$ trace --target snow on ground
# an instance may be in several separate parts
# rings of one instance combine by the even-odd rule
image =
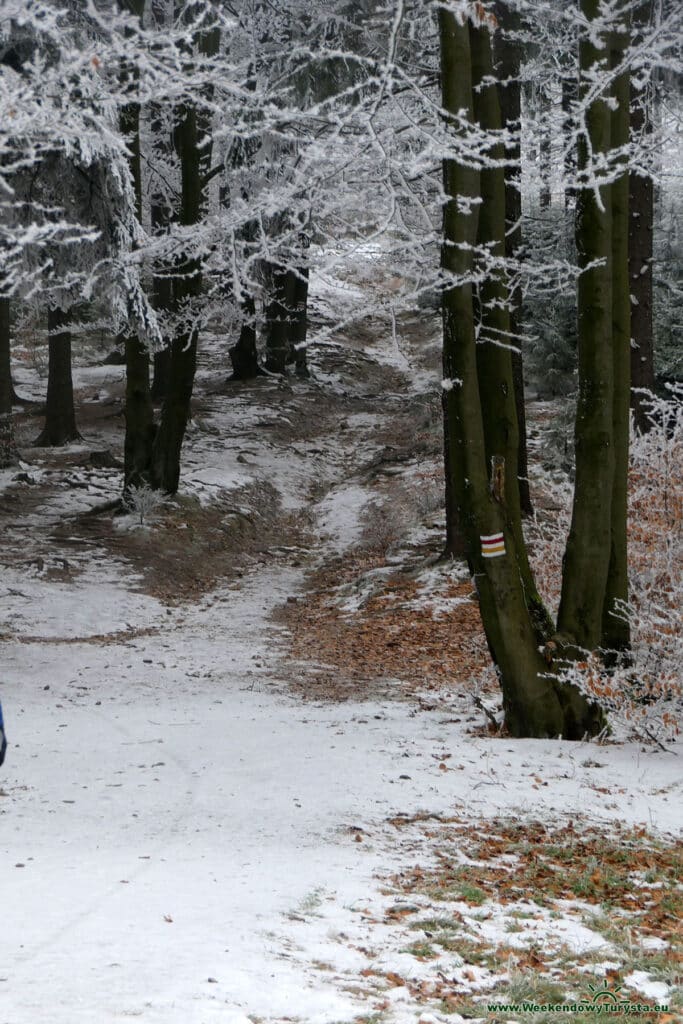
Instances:
[[[4,894],[0,966],[1,1019],[9,1024],[75,1024],[135,1018],[162,1023],[244,1022],[249,1014],[265,1019],[296,1018],[313,1024],[351,1019],[360,1012],[359,999],[335,984],[335,973],[360,961],[338,937],[359,909],[376,901],[376,873],[401,864],[404,857],[384,822],[395,813],[581,815],[672,830],[680,822],[680,783],[672,776],[672,757],[628,746],[605,747],[543,742],[516,743],[468,736],[439,710],[418,712],[410,703],[303,705],[281,691],[276,634],[267,614],[300,583],[293,570],[262,568],[233,589],[219,590],[195,606],[165,611],[129,592],[125,576],[118,579],[118,612],[114,612],[116,580],[111,565],[98,586],[94,571],[64,605],[64,643],[54,643],[59,628],[48,593],[30,609],[32,640],[20,633],[4,646],[3,696],[11,745],[0,801]],[[132,621],[158,630],[119,642],[87,643],[89,629],[103,632]],[[309,970],[311,960],[332,965],[329,978]],[[355,842],[352,828],[369,833],[365,842]]]

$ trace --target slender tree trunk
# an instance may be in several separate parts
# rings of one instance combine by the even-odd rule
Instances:
[[[297,375],[303,377],[309,377],[307,354],[308,304],[309,278],[309,268],[300,266],[294,274],[291,289],[293,306],[292,313],[293,320],[290,331],[291,353]]]
[[[629,177],[627,169],[630,116],[630,76],[627,68],[616,75],[613,88],[614,107],[611,117],[611,145],[613,150],[621,151],[622,172],[611,187],[612,212],[612,327],[614,480],[612,485],[610,556],[603,611],[601,647],[611,652],[624,652],[630,647],[630,625],[624,617],[624,608],[628,599],[627,520],[628,509],[629,417],[631,386],[631,306],[629,280]],[[612,36],[611,51],[611,67],[619,73],[629,41],[629,20],[625,15]]]
[[[519,30],[520,16],[499,0],[494,9],[500,28],[495,37],[495,55],[502,126],[507,129],[514,141],[507,148],[507,167],[505,173],[505,256],[512,261],[516,259],[522,247],[521,135],[520,43],[505,34]],[[516,412],[519,432],[517,473],[521,510],[526,516],[533,513],[529,484],[525,395],[522,344],[523,320],[521,283],[509,295],[510,308],[509,319],[511,341],[516,348],[512,353],[512,370]]]
[[[18,461],[18,455],[14,441],[12,413],[13,391],[11,375],[11,344],[10,321],[11,303],[9,297],[1,296],[0,301],[0,470],[15,465]]]
[[[165,347],[153,353],[153,376],[151,388],[151,397],[153,402],[162,402],[166,393],[170,367],[170,339],[164,331]],[[153,297],[154,307],[161,316],[162,325],[171,314],[173,307],[173,280],[166,269],[158,268],[153,278]],[[170,212],[163,197],[156,197],[151,206],[151,222],[153,233],[158,234],[167,232],[170,224]]]
[[[552,197],[551,186],[552,152],[551,117],[551,100],[542,95],[541,99],[542,113],[540,132],[539,159],[540,163],[540,177],[541,181],[539,199],[541,209],[550,209]]]
[[[171,342],[168,382],[159,425],[155,437],[152,455],[151,480],[154,487],[167,493],[176,493],[179,484],[181,451],[190,412],[197,361],[198,327],[194,319],[196,315],[196,301],[202,292],[202,267],[199,259],[189,254],[180,258],[173,284],[174,308],[183,325]],[[209,118],[194,105],[184,104],[178,109],[174,132],[174,146],[179,159],[181,176],[181,198],[179,224],[190,227],[199,223],[205,206],[206,178],[211,163],[212,145],[199,147],[200,140],[210,133]],[[217,28],[200,33],[197,43],[199,49],[208,57],[218,53],[220,38]]]
[[[574,121],[573,108],[578,98],[578,62],[576,52],[572,49],[568,57],[567,63],[562,76],[562,94],[561,98],[562,112],[562,131],[564,151],[564,199],[565,209],[569,209],[575,200],[576,190],[569,182],[573,181],[576,173],[576,151],[571,139],[574,128]]]
[[[125,429],[124,448],[124,493],[131,487],[138,487],[149,482],[152,447],[155,432],[153,408],[149,382],[150,359],[148,350],[138,337],[126,334],[123,339],[126,365]],[[129,166],[135,198],[137,220],[142,218],[141,157],[140,132],[140,108],[138,103],[129,103],[123,109],[120,116],[120,127],[122,135],[126,138],[130,154]],[[144,0],[126,0],[127,9],[141,20],[144,12]]]
[[[614,483],[615,458],[613,412],[614,407],[613,298],[612,186],[601,186],[598,196],[588,179],[577,195],[576,241],[581,272],[578,285],[578,328],[579,392],[575,430],[576,476],[571,526],[566,548],[558,626],[561,639],[569,654],[596,649],[601,639],[603,610],[610,559],[612,528],[611,496]],[[605,98],[599,95],[589,106],[586,116],[588,138],[581,138],[578,153],[579,173],[591,174],[589,151],[597,158],[609,156],[611,133],[611,112]],[[581,91],[584,95],[605,51],[583,39],[580,46]],[[581,0],[581,10],[590,21],[598,16],[599,0]]]
[[[651,422],[646,413],[645,398],[637,389],[655,390],[653,322],[653,250],[654,188],[652,175],[632,172],[629,177],[629,269],[631,304],[631,404],[637,428],[642,432],[650,430]],[[634,82],[631,87],[631,131],[634,138],[647,140],[652,133],[652,106],[649,83],[641,90]],[[652,20],[652,0],[647,0],[634,11],[634,30],[637,38]]]
[[[201,295],[202,281],[201,265],[196,258],[188,258],[179,264],[173,290],[176,310],[187,317],[187,324],[173,339],[170,348],[170,359],[167,389],[164,399],[161,418],[156,434],[153,448],[151,474],[154,487],[167,493],[175,493],[178,487],[180,471],[180,453],[190,413],[190,406],[196,369],[198,330],[192,322],[192,300]],[[176,149],[181,163],[182,193],[180,223],[189,226],[196,224],[200,217],[203,194],[202,185],[202,162],[200,157],[196,108],[186,105],[180,109],[175,134]]]
[[[70,314],[58,308],[48,310],[49,357],[48,362],[48,381],[46,407],[46,418],[44,428],[35,442],[35,447],[48,447],[65,445],[80,438],[76,425],[71,364],[71,334],[66,325],[70,322]]]

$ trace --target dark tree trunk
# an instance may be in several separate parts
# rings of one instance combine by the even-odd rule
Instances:
[[[9,297],[0,297],[0,469],[7,468],[18,463],[18,455],[14,442],[12,414],[13,392],[11,376],[11,345],[10,322],[11,303]]]
[[[162,402],[167,392],[170,369],[170,345],[154,353],[153,358],[153,377],[151,389],[151,397],[153,401],[157,403]]]
[[[71,366],[71,334],[66,326],[70,320],[70,315],[58,308],[48,310],[49,355],[48,368],[48,379],[45,426],[34,445],[38,447],[61,446],[81,438],[76,427]]]
[[[126,335],[123,339],[126,364],[125,428],[124,451],[124,491],[149,483],[152,446],[155,432],[153,408],[149,382],[150,359],[148,350],[137,337]],[[137,218],[141,219],[142,207],[140,124],[140,109],[138,104],[132,103],[124,107],[120,116],[120,129],[127,141],[130,154],[129,165],[135,197]],[[128,9],[142,19],[144,0],[127,0]]]
[[[492,656],[500,673],[507,723],[513,735],[552,736],[563,732],[564,719],[560,702],[551,683],[543,677],[544,664],[526,605],[517,564],[514,531],[506,525],[504,481],[495,493],[488,476],[485,431],[479,387],[472,284],[466,281],[473,273],[473,248],[478,232],[478,221],[483,204],[466,208],[458,198],[477,199],[480,195],[479,173],[466,163],[448,158],[444,163],[444,187],[448,200],[444,208],[444,241],[441,260],[446,277],[465,283],[446,284],[443,301],[446,454],[452,492],[467,544],[469,562],[476,581],[482,619]],[[476,43],[479,59],[485,41],[476,34],[487,29],[468,29],[450,11],[439,10],[443,108],[459,119],[450,123],[453,132],[462,131],[462,112],[473,118],[471,39]],[[481,538],[503,534],[507,553],[501,557],[484,557]]]
[[[149,384],[149,353],[138,337],[124,333],[119,340],[123,345],[126,369],[124,460],[124,494],[131,487],[139,487],[149,481],[152,444],[154,433],[153,410]],[[142,209],[140,122],[140,105],[132,101],[122,108],[119,120],[120,131],[126,140],[129,151],[129,167],[135,199],[136,217],[141,220]],[[144,0],[123,0],[123,7],[141,21],[144,13]],[[130,85],[136,82],[138,77],[137,67],[124,64],[121,73],[122,85]]]
[[[255,378],[263,373],[258,360],[256,332],[256,307],[253,295],[247,293],[242,301],[243,319],[239,337],[237,344],[231,348],[229,352],[233,370],[230,380],[234,381],[249,380]]]
[[[615,476],[613,313],[612,185],[601,186],[599,204],[593,187],[586,183],[577,194],[576,236],[579,265],[582,271],[578,284],[578,329],[579,391],[575,429],[576,475],[571,525],[566,548],[558,623],[559,638],[568,656],[581,658],[600,644],[612,535],[612,494]],[[587,137],[581,140],[578,151],[579,173],[590,170],[590,152],[597,158],[608,156],[611,144],[611,111],[604,95],[593,98],[586,112]],[[595,71],[602,63],[605,50],[587,39],[580,46],[581,95],[587,94]],[[598,18],[599,0],[581,0],[582,11],[589,21]]]
[[[174,336],[171,343],[168,380],[159,425],[155,436],[152,455],[151,476],[152,486],[167,493],[176,493],[179,483],[181,450],[190,413],[197,361],[198,329],[194,321],[196,302],[202,291],[202,262],[192,254],[185,254],[179,259],[173,284],[174,313],[184,319],[184,325]],[[180,165],[181,182],[180,225],[191,227],[199,223],[205,206],[206,177],[211,163],[213,145],[199,146],[200,141],[210,133],[209,115],[188,102],[177,109],[174,130],[174,146]],[[195,41],[205,56],[216,56],[221,38],[216,28],[200,33]],[[182,13],[181,5],[177,5],[178,12]]]
[[[506,155],[508,163],[505,174],[505,255],[511,260],[516,259],[522,246],[521,143],[521,115],[520,44],[505,34],[519,29],[520,17],[505,3],[497,2],[494,8],[500,28],[494,38],[502,124],[511,134],[514,141],[507,149]],[[519,435],[517,471],[521,511],[526,515],[533,515],[529,484],[526,415],[522,345],[523,318],[521,285],[517,285],[510,293],[510,333],[512,342],[518,349],[512,353],[513,382]]]
[[[155,437],[152,455],[151,478],[154,487],[167,493],[176,493],[179,482],[181,449],[189,417],[196,368],[198,329],[189,321],[187,326],[174,336],[170,348],[170,361],[167,388],[163,404],[161,418]],[[179,110],[175,133],[175,144],[181,167],[182,193],[180,216],[180,224],[191,226],[199,221],[203,200],[202,173],[204,162],[200,155],[197,110],[187,104]],[[179,263],[173,289],[175,310],[191,317],[192,300],[200,295],[202,287],[201,265],[196,258],[188,258]]]
[[[161,402],[165,396],[168,384],[170,365],[170,340],[164,331],[165,347],[155,352],[153,356],[153,378],[151,388],[151,397],[154,402]],[[153,300],[155,308],[161,316],[162,324],[173,311],[173,280],[168,271],[160,268],[153,278]],[[151,221],[153,232],[159,234],[167,232],[170,222],[170,212],[162,196],[157,198],[151,205]]]
[[[655,390],[653,322],[653,252],[654,184],[650,175],[632,172],[629,177],[629,275],[631,300],[631,404],[637,428],[642,432],[650,430],[651,422],[646,413],[645,398],[637,389]],[[651,85],[639,90],[635,84],[631,88],[631,131],[635,139],[652,135]],[[646,0],[634,12],[634,28],[637,39],[642,29],[650,23],[652,15],[652,0]]]
[[[296,272],[290,271],[291,279],[290,291],[292,298],[290,337],[290,358],[294,363],[297,375],[304,377],[309,377],[307,361],[308,296],[309,282],[309,272],[308,267],[298,267]]]
[[[497,361],[491,356],[483,364],[475,338],[472,278],[478,276],[473,255],[475,240],[501,253],[504,249],[505,213],[504,179],[500,168],[486,166],[480,175],[469,162],[451,158],[444,161],[444,242],[441,254],[445,280],[443,303],[445,412],[446,447],[452,492],[467,543],[468,559],[476,584],[481,615],[489,647],[499,673],[507,725],[514,736],[562,736],[574,740],[601,728],[601,718],[576,689],[554,682],[539,649],[539,635],[547,626],[547,613],[534,597],[522,532],[517,487],[514,410],[511,361]],[[500,119],[496,89],[489,84],[492,67],[488,26],[463,25],[453,13],[442,9],[439,14],[443,101],[449,127],[456,135],[477,109],[480,130],[494,131]],[[481,291],[482,332],[505,333],[500,313],[506,304],[497,302],[502,282],[494,276]],[[510,481],[506,482],[506,462],[515,468]]]
[[[282,265],[270,263],[266,266],[265,271],[269,294],[265,310],[265,324],[266,368],[269,372],[284,375],[291,351],[291,317],[292,297],[291,292],[292,280],[290,272]]]
[[[602,631],[600,646],[610,652],[609,659],[614,660],[614,652],[624,652],[630,648],[630,628],[624,612],[628,598],[627,520],[628,508],[629,416],[631,385],[631,306],[629,282],[629,178],[625,158],[622,157],[622,172],[611,187],[612,213],[612,340],[613,362],[613,412],[614,478],[612,487],[610,557],[603,611]],[[613,33],[611,43],[611,63],[615,76],[613,88],[614,108],[611,115],[611,147],[625,153],[629,142],[630,120],[630,74],[623,69],[624,53],[629,42],[629,19],[624,16]]]

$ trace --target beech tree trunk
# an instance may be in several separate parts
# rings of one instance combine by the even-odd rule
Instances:
[[[543,678],[544,665],[526,604],[517,564],[514,530],[508,525],[505,506],[506,494],[504,471],[496,487],[487,470],[487,446],[480,394],[472,283],[473,253],[482,207],[475,201],[481,197],[478,169],[454,159],[444,161],[444,187],[448,200],[444,208],[444,235],[442,263],[446,282],[443,298],[445,412],[450,482],[468,550],[468,559],[475,578],[483,623],[492,655],[500,673],[507,726],[514,735],[555,736],[563,732],[564,718],[560,701],[551,682]],[[488,29],[464,26],[450,11],[439,10],[443,106],[446,111],[473,120],[471,41],[480,58],[484,45],[491,43],[480,35]],[[481,538],[502,535],[506,554],[496,557],[484,557]],[[516,489],[516,454],[511,490]],[[460,130],[458,121],[450,122],[454,134]],[[458,197],[476,202],[468,207]],[[449,277],[462,283],[447,284]]]
[[[627,502],[630,311],[628,271],[628,183],[625,169],[613,184],[602,185],[596,195],[594,176],[603,157],[625,161],[619,150],[629,141],[629,91],[628,71],[613,76],[612,94],[595,96],[586,111],[586,134],[578,147],[578,170],[583,177],[577,196],[576,241],[581,272],[578,290],[579,394],[575,432],[576,476],[571,525],[565,555],[557,639],[561,659],[584,659],[587,651],[601,650],[609,665],[616,653],[626,651],[629,640],[627,623],[615,614],[617,602],[627,600],[628,590],[626,525]],[[629,36],[625,2],[621,8],[622,19],[612,23],[610,38],[583,40],[580,47],[581,97],[592,88],[596,72],[617,71]],[[581,0],[582,12],[590,22],[600,16],[600,0]]]
[[[557,682],[538,642],[547,639],[552,624],[535,591],[522,534],[517,477],[516,424],[511,361],[504,347],[476,344],[475,309],[481,318],[480,335],[494,339],[505,335],[505,279],[493,269],[476,303],[471,281],[479,277],[474,254],[475,241],[495,254],[504,252],[505,212],[505,184],[502,169],[485,162],[480,173],[471,161],[454,158],[444,161],[444,240],[442,254],[445,287],[443,295],[445,422],[449,483],[467,545],[468,559],[475,581],[487,641],[500,678],[507,727],[514,736],[561,736],[577,740],[602,728],[602,715],[574,688]],[[467,135],[464,114],[472,122],[476,111],[479,130],[494,133],[500,125],[497,93],[493,81],[489,24],[465,25],[451,11],[439,10],[443,107],[452,116],[451,131]],[[498,156],[494,145],[489,156]]]
[[[71,364],[71,334],[66,325],[70,322],[70,315],[59,308],[48,309],[48,331],[49,337],[48,380],[45,424],[43,430],[35,442],[35,447],[46,447],[61,446],[80,439],[76,425]]]
[[[11,340],[10,323],[11,303],[9,297],[1,296],[0,301],[0,470],[15,465],[18,461],[18,455],[14,441],[12,413],[13,393],[11,374]]]
[[[510,132],[514,142],[507,147],[505,178],[505,256],[514,261],[522,246],[521,143],[521,115],[520,44],[505,34],[520,29],[520,16],[505,3],[497,2],[494,9],[501,30],[495,34],[495,56],[502,127]],[[522,344],[523,318],[521,285],[517,285],[509,294],[509,325],[511,341],[517,350],[511,353],[514,394],[519,434],[517,472],[520,504],[523,514],[530,516],[533,512],[529,486],[525,395]]]
[[[655,390],[653,322],[653,251],[654,185],[651,175],[632,172],[629,177],[629,272],[631,304],[631,404],[637,428],[642,432],[650,430],[651,422],[646,414],[644,397],[637,389]],[[640,90],[634,82],[631,87],[631,131],[635,138],[652,135],[652,102],[649,85]],[[653,0],[647,0],[634,11],[634,32],[637,41],[644,27],[651,23]]]
[[[610,653],[610,659],[630,648],[630,628],[624,613],[628,597],[628,543],[627,536],[630,406],[631,384],[631,305],[629,281],[629,179],[625,154],[621,161],[623,171],[611,187],[612,213],[612,324],[614,476],[611,499],[611,523],[610,556],[604,603],[600,646]],[[611,148],[625,152],[629,142],[630,118],[630,76],[628,70],[621,70],[625,50],[629,42],[629,20],[625,15],[611,37],[611,65],[616,74],[613,87],[614,108],[611,115]]]

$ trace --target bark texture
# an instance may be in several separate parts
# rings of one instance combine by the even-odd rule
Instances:
[[[522,246],[521,143],[521,113],[520,44],[507,34],[520,29],[520,16],[505,3],[497,2],[494,8],[500,29],[494,36],[495,46],[494,51],[502,127],[510,131],[513,141],[506,149],[505,190],[505,256],[514,261]],[[514,393],[518,428],[518,452],[517,471],[520,506],[524,515],[531,515],[533,511],[529,487],[525,395],[522,344],[523,318],[521,285],[517,285],[509,294],[509,328],[511,341],[515,348],[511,355]]]
[[[642,432],[649,431],[651,424],[646,412],[645,398],[637,389],[655,390],[653,319],[653,252],[654,186],[652,177],[646,173],[641,174],[633,172],[629,177],[629,273],[631,304],[631,404],[637,428]],[[652,107],[651,84],[640,89],[635,81],[631,86],[631,131],[634,138],[646,141],[652,132]],[[651,23],[653,11],[653,0],[648,0],[637,7],[633,16],[635,42],[639,40],[645,27]]]
[[[629,282],[629,177],[626,165],[626,151],[629,140],[630,110],[630,85],[628,71],[623,69],[624,52],[629,42],[629,19],[624,15],[611,39],[611,64],[616,75],[613,88],[614,108],[611,115],[611,147],[625,155],[618,161],[623,170],[611,187],[612,213],[612,325],[614,477],[612,486],[610,556],[604,603],[600,646],[610,652],[610,658],[614,658],[614,652],[624,652],[630,647],[630,628],[623,611],[628,600],[628,543],[627,534],[629,443],[629,416],[631,385],[631,306]]]

